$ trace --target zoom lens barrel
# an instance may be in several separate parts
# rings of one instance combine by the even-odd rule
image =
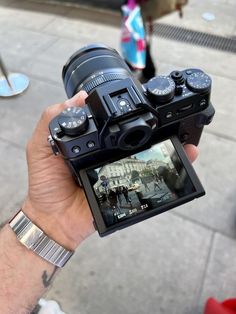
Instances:
[[[68,97],[70,98],[74,95],[81,90],[85,90],[88,94],[95,88],[104,83],[124,79],[133,75],[124,61],[120,56],[115,49],[110,48],[102,44],[93,44],[85,47],[79,50],[74,54],[71,57],[66,64],[63,69],[62,75],[65,88]]]

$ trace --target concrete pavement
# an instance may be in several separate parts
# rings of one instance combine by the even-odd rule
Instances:
[[[153,38],[153,52],[159,73],[166,74],[175,69],[191,67],[200,67],[213,77],[212,100],[217,112],[213,123],[205,129],[200,145],[200,156],[194,166],[207,192],[207,196],[102,239],[95,234],[82,244],[69,264],[58,276],[47,297],[58,300],[67,314],[163,314],[202,314],[204,303],[209,296],[213,296],[221,300],[236,296],[236,173],[235,169],[236,141],[236,94],[236,55],[159,38]],[[30,76],[31,84],[26,93],[13,99],[0,99],[0,115],[2,119],[0,129],[0,200],[0,224],[8,219],[21,205],[27,190],[27,176],[25,156],[25,145],[43,109],[66,98],[61,81],[61,70],[64,63],[73,52],[84,45],[93,42],[103,42],[119,50],[119,16],[114,13],[109,15],[102,11],[95,11],[24,1],[0,0],[0,22],[1,54],[11,71],[21,71]],[[163,18],[158,22],[187,27],[187,28],[230,37],[236,36],[236,3],[232,0],[191,0],[185,11],[184,19],[180,21],[177,12]],[[213,12],[217,18],[212,22],[206,22],[201,18],[201,14],[208,11]]]

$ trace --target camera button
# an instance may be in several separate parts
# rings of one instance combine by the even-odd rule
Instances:
[[[93,148],[95,146],[95,142],[94,141],[91,141],[87,142],[87,147],[89,148]]]
[[[178,85],[177,87],[176,85],[175,92],[176,95],[181,95],[183,91],[183,86],[182,85]]]
[[[81,150],[79,146],[74,146],[73,148],[72,146],[72,151],[73,153],[78,154],[80,151]]]
[[[207,103],[206,99],[202,99],[200,102],[200,107],[205,106]]]
[[[168,119],[173,118],[173,112],[167,112],[166,116],[164,116]]]
[[[59,151],[56,145],[54,140],[53,139],[51,135],[49,135],[48,138],[48,142],[50,145],[54,154],[54,155],[58,155],[59,153]]]
[[[181,134],[180,138],[181,142],[186,142],[189,138],[189,133],[185,132],[187,133]]]

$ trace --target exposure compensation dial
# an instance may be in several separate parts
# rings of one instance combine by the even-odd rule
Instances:
[[[211,83],[212,83],[211,79],[208,75],[203,72],[195,72],[197,73],[192,73],[187,79],[187,85],[189,89],[196,93],[201,93],[208,92],[211,88]]]

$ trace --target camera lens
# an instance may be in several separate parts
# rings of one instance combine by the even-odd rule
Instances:
[[[95,88],[104,83],[112,81],[121,80],[133,75],[124,61],[120,56],[115,49],[110,48],[102,44],[93,44],[85,47],[79,50],[74,54],[73,54],[64,67],[62,72],[63,80],[66,92],[69,98],[81,90],[85,90],[88,94]]]

